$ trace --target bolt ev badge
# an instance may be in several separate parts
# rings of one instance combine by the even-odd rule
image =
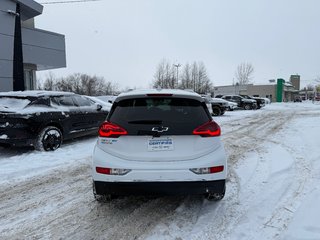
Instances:
[[[160,132],[164,132],[168,131],[169,128],[167,127],[160,126],[158,127],[154,127],[153,126],[152,131],[162,133]]]

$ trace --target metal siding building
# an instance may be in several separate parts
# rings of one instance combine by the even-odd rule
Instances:
[[[64,35],[59,34],[35,28],[34,23],[34,18],[42,13],[43,6],[32,0],[1,0],[0,7],[0,91],[24,90],[36,88],[36,71],[66,67],[65,40]],[[19,69],[19,62],[21,66]],[[19,70],[21,74],[19,76]]]
[[[295,75],[295,81],[291,82],[285,82],[282,78],[277,80],[283,80],[281,85],[281,89],[279,90],[277,84],[273,83],[262,85],[255,85],[251,84],[245,85],[239,86],[241,85],[218,86],[214,87],[214,96],[221,95],[234,95],[232,94],[238,95],[240,94],[253,96],[258,97],[264,97],[268,98],[273,102],[278,101],[277,98],[281,98],[279,101],[293,101],[295,96],[299,95],[300,79],[300,75]],[[280,91],[280,94],[276,92]],[[292,80],[292,77],[289,79]]]
[[[273,85],[269,84],[265,85],[248,85],[247,92],[246,94],[251,96],[264,97],[268,98],[273,102],[277,101],[276,100],[276,91],[277,87],[274,83]]]

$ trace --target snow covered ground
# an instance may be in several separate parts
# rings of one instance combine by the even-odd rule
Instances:
[[[0,239],[145,239],[301,239],[320,239],[320,225],[318,221],[320,213],[320,104],[305,103],[273,103],[260,110],[227,112],[222,116],[214,118],[222,127],[223,141],[229,157],[229,173],[226,196],[221,202],[210,202],[198,196],[149,198],[145,197],[122,197],[105,204],[99,204],[93,199],[90,172],[90,164],[95,138],[87,138],[72,142],[68,142],[55,152],[38,152],[28,149],[0,149]]]

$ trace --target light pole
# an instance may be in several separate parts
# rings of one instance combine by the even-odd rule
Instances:
[[[181,64],[177,63],[179,64],[173,64],[173,66],[177,68],[177,85],[178,83],[178,79],[179,71],[179,67],[181,67]]]

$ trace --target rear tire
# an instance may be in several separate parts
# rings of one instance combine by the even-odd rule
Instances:
[[[111,201],[114,197],[113,195],[109,194],[98,194],[96,191],[95,184],[93,181],[93,194],[96,201],[102,203],[106,203]]]
[[[51,126],[47,126],[41,130],[35,142],[34,147],[36,150],[41,151],[53,151],[57,149],[61,146],[63,137],[61,132],[57,127]]]
[[[219,201],[223,199],[225,195],[225,191],[226,189],[225,186],[223,192],[219,193],[210,193],[210,192],[205,194],[205,198],[209,201]]]
[[[250,110],[252,107],[248,104],[247,103],[244,107],[245,110]]]
[[[223,115],[221,113],[221,109],[220,108],[216,106],[212,106],[212,115],[214,116],[218,116]]]

